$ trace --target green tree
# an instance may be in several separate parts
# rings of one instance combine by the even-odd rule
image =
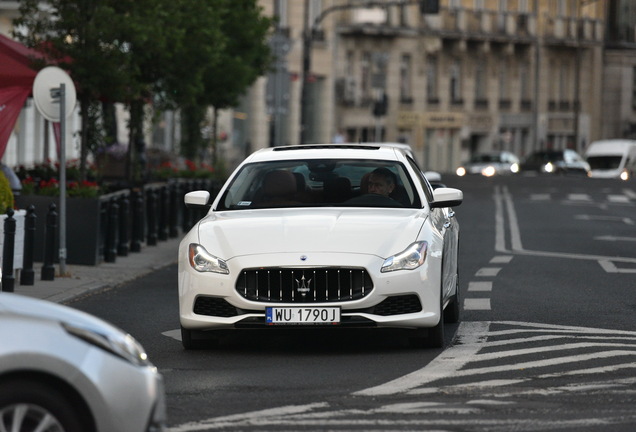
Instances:
[[[265,73],[271,61],[271,55],[267,41],[268,34],[272,26],[272,20],[264,16],[261,8],[255,0],[215,0],[215,5],[220,16],[220,28],[225,42],[219,56],[215,62],[210,62],[203,71],[202,78],[203,90],[196,99],[196,104],[201,107],[213,106],[212,138],[211,146],[213,162],[216,162],[217,111],[236,106],[240,97],[258,77]]]
[[[61,67],[67,70],[76,84],[82,122],[80,172],[85,176],[87,155],[104,144],[104,133],[112,128],[102,128],[100,120],[96,115],[103,103],[124,102],[130,110],[129,163],[134,164],[134,146],[142,138],[143,106],[151,101],[159,108],[182,109],[189,125],[185,135],[192,143],[183,147],[196,152],[201,146],[201,117],[208,105],[221,109],[235,105],[240,95],[265,69],[270,55],[265,40],[270,24],[254,0],[50,0],[45,3],[38,0],[21,0],[20,16],[15,22],[17,28],[27,32],[15,35],[28,45],[43,51]]]

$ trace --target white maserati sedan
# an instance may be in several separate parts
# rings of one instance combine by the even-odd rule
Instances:
[[[199,348],[218,338],[220,331],[243,328],[269,330],[286,327],[361,327],[406,329],[414,346],[444,347],[444,322],[458,322],[460,311],[458,280],[458,247],[459,227],[452,209],[463,201],[461,190],[444,187],[433,189],[415,162],[403,151],[392,146],[325,144],[267,148],[253,153],[234,171],[212,202],[209,191],[193,191],[185,195],[185,204],[190,207],[208,207],[208,212],[184,237],[179,248],[178,281],[182,343],[185,349]]]

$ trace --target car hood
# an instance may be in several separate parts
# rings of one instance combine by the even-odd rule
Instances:
[[[210,252],[226,260],[239,256],[259,254],[298,252],[321,252],[370,254],[382,257],[386,257],[399,252],[416,240],[428,213],[420,209],[347,209],[304,209],[283,209],[249,210],[213,213],[199,222],[199,242]]]
[[[61,323],[65,323],[92,330],[105,335],[119,331],[116,327],[98,318],[73,308],[44,300],[35,299],[18,294],[8,293],[3,293],[0,296],[0,315],[7,314],[18,315],[32,319],[45,320]]]

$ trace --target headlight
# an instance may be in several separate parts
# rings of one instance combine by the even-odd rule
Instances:
[[[458,176],[462,176],[466,175],[466,169],[463,167],[458,167],[456,171],[456,173]]]
[[[624,170],[624,171],[621,172],[620,177],[621,180],[625,180],[625,181],[629,179],[629,172]]]
[[[550,162],[549,162],[545,164],[543,168],[544,168],[544,171],[548,173],[552,173],[554,170],[554,165]]]
[[[513,163],[510,167],[510,171],[513,173],[518,173],[520,169],[519,164],[517,163]]]
[[[91,329],[76,326],[66,323],[62,323],[63,328],[70,334],[83,340],[88,343],[98,347],[131,363],[140,366],[152,366],[145,351],[139,342],[130,335],[122,332],[105,335]]]
[[[496,174],[496,170],[495,167],[491,166],[488,166],[483,169],[482,169],[481,173],[483,176],[490,177],[494,176]]]
[[[381,269],[381,273],[399,270],[412,270],[421,266],[425,261],[427,253],[427,242],[422,241],[411,244],[408,248],[401,252],[386,259],[383,264]]]
[[[203,272],[211,272],[223,274],[229,274],[229,270],[225,261],[212,255],[201,245],[193,243],[189,245],[189,263],[196,271]]]

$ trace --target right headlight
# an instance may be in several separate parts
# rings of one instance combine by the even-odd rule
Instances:
[[[399,270],[412,270],[417,268],[424,264],[427,254],[428,243],[425,241],[420,241],[412,244],[403,251],[386,259],[383,264],[381,269],[381,273]]]
[[[224,274],[229,274],[229,270],[225,261],[211,254],[202,246],[198,244],[192,243],[189,246],[188,256],[190,265],[197,271],[202,272],[210,272]]]
[[[456,173],[458,176],[462,176],[466,175],[466,169],[462,166],[461,166],[457,168]]]
[[[104,350],[129,362],[138,366],[152,366],[144,349],[138,341],[129,334],[122,332],[104,334],[89,328],[74,325],[67,323],[62,323],[62,327],[70,334]]]

